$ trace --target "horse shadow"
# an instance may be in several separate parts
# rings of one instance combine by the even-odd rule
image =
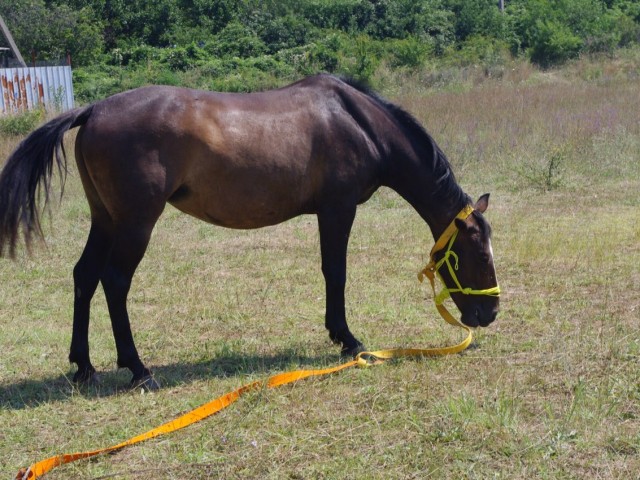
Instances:
[[[336,354],[309,356],[300,355],[299,350],[282,351],[272,355],[247,355],[240,353],[226,353],[209,359],[192,362],[180,362],[163,365],[151,366],[154,376],[163,389],[178,387],[194,381],[218,378],[238,377],[238,387],[247,382],[246,377],[254,377],[258,380],[280,372],[301,369],[322,368],[336,364],[339,359]],[[99,372],[99,381],[84,386],[72,383],[73,369],[68,372],[60,375],[31,380],[23,380],[10,384],[0,385],[0,405],[1,409],[20,410],[36,407],[45,403],[66,402],[78,395],[91,399],[108,397],[135,391],[129,387],[130,371],[123,369]]]

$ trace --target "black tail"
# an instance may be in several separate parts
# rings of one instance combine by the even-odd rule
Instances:
[[[66,131],[85,124],[91,113],[92,105],[67,112],[44,124],[23,140],[9,158],[0,175],[0,258],[8,245],[9,256],[14,256],[20,229],[22,231],[28,248],[34,233],[38,238],[43,236],[40,219],[40,206],[42,194],[44,194],[44,206],[48,202],[54,163],[63,178],[67,167],[67,161],[62,140]]]

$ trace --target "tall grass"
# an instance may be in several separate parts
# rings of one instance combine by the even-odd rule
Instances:
[[[113,455],[58,468],[48,478],[325,478],[554,478],[627,479],[640,477],[640,224],[638,220],[640,174],[639,80],[610,62],[596,67],[610,75],[584,76],[584,63],[559,72],[528,72],[458,88],[428,88],[415,77],[390,95],[421,119],[451,159],[460,182],[469,194],[493,193],[488,213],[504,307],[495,324],[478,333],[477,348],[450,358],[397,362],[252,394],[212,419]],[[254,378],[291,368],[332,365],[339,359],[323,328],[323,292],[315,218],[304,217],[264,230],[240,232],[211,227],[168,208],[162,218],[135,279],[130,302],[133,329],[141,353],[165,387],[156,393],[123,391],[129,373],[116,371],[114,346],[104,299],[99,293],[92,309],[91,352],[104,381],[98,386],[79,390],[68,382],[72,370],[66,362],[71,330],[72,300],[71,268],[82,250],[88,227],[88,212],[77,176],[70,176],[63,201],[47,226],[47,248],[13,262],[0,259],[0,406],[0,471],[7,475],[41,457],[113,444],[158,424]],[[347,306],[351,329],[372,348],[443,345],[459,338],[434,312],[429,292],[414,279],[431,246],[430,235],[420,218],[396,194],[383,189],[359,210],[350,246]],[[4,156],[16,140],[1,140]]]

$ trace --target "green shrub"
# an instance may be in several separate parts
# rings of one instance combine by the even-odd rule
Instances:
[[[522,182],[526,187],[545,192],[556,190],[564,186],[563,170],[567,162],[568,156],[568,146],[557,146],[552,148],[541,158],[530,159],[529,161],[525,161],[516,168],[516,172]]]
[[[333,32],[324,37],[304,46],[281,50],[274,55],[281,65],[285,65],[299,75],[308,75],[320,72],[335,73],[339,71],[341,59],[344,55],[345,44],[347,36],[337,32]]]
[[[233,57],[246,58],[255,56],[259,56],[267,52],[267,47],[254,31],[239,22],[233,22],[228,25],[216,36],[215,40],[208,44],[208,50],[215,55],[221,57]]]
[[[19,113],[0,116],[0,133],[9,136],[23,136],[34,130],[37,125],[44,119],[45,113],[43,109],[36,109]]]
[[[339,57],[337,51],[329,47],[324,43],[317,43],[319,44],[312,45],[308,52],[308,58],[307,73],[312,73],[315,71],[322,71],[330,73],[334,73],[337,69],[339,64]]]
[[[551,20],[543,21],[539,20],[536,24],[536,31],[529,52],[530,57],[532,61],[544,67],[562,63],[578,55],[582,47],[582,40],[576,35],[571,30],[567,25]]]
[[[162,69],[162,70],[157,71],[152,79],[151,83],[159,85],[182,86],[182,82],[179,75],[175,71],[171,70]]]
[[[313,26],[303,18],[298,17],[291,15],[287,16],[271,19],[259,27],[259,35],[266,47],[268,53],[273,54],[281,50],[302,46],[308,44],[313,32]]]
[[[393,67],[399,67],[416,68],[424,64],[427,57],[433,54],[435,50],[434,43],[430,38],[424,38],[410,37],[406,39],[393,41],[389,46],[392,58],[389,64]]]
[[[464,67],[474,65],[482,65],[488,69],[505,65],[510,58],[509,48],[507,43],[503,41],[478,35],[468,37],[457,49],[448,49],[446,58],[447,63]]]
[[[358,0],[336,0],[332,1],[310,0],[311,1],[301,2],[301,13],[315,26],[323,29],[340,30],[351,33],[362,32],[372,20],[375,14],[375,8],[373,2]]]
[[[477,36],[491,37],[505,40],[510,34],[510,26],[505,15],[500,12],[498,6],[498,1],[492,0],[447,0],[447,5],[449,5],[454,15],[453,21],[455,26],[455,33],[457,41],[465,41],[468,37]]]
[[[614,10],[611,14],[613,25],[614,23],[613,30],[619,34],[618,46],[625,47],[635,43],[640,43],[640,3],[638,3],[638,21],[635,21],[630,15],[618,10]]]
[[[206,52],[198,46],[192,44],[186,47],[178,47],[167,49],[163,60],[168,66],[171,71],[184,71],[193,68],[202,62],[207,56]]]
[[[221,77],[213,78],[208,85],[208,90],[222,92],[233,92],[244,93],[265,90],[281,86],[282,82],[270,73],[247,67],[239,69],[235,72]]]
[[[74,94],[76,102],[83,104],[90,103],[104,98],[122,90],[119,86],[122,81],[122,68],[104,65],[96,67],[73,69]]]
[[[366,35],[360,35],[350,43],[346,44],[344,49],[341,53],[340,63],[338,68],[338,72],[368,83],[381,61],[384,52],[381,43]]]

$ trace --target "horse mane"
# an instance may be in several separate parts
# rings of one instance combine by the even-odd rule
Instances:
[[[472,202],[468,195],[461,189],[457,182],[449,161],[435,141],[418,120],[406,110],[382,97],[375,92],[364,82],[351,78],[340,78],[345,83],[368,96],[387,112],[398,124],[407,136],[418,151],[422,150],[431,151],[431,161],[432,169],[435,179],[436,188],[432,193],[435,200],[447,200],[461,206]]]

